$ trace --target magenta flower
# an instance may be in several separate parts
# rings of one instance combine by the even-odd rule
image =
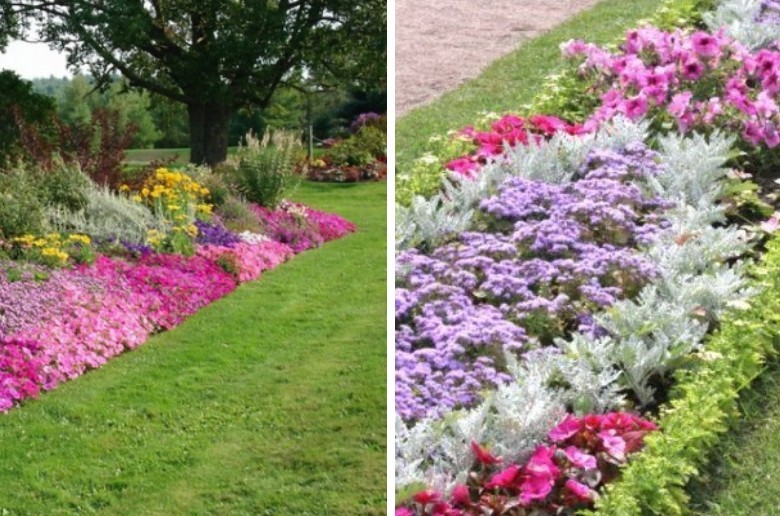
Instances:
[[[507,489],[513,487],[516,481],[520,471],[519,466],[513,464],[505,469],[493,475],[488,482],[485,483],[485,489],[492,490],[498,488]]]
[[[644,94],[640,93],[640,94],[627,99],[623,104],[620,109],[630,120],[634,120],[646,114],[648,110],[648,104],[647,99]]]
[[[574,446],[569,446],[564,451],[569,461],[575,466],[587,470],[597,468],[597,460],[595,456],[589,454]]]
[[[683,63],[682,68],[682,74],[683,78],[689,81],[696,81],[700,79],[704,74],[705,70],[704,66],[699,60],[693,57]]]
[[[472,177],[474,172],[479,168],[477,163],[471,157],[462,157],[460,158],[454,159],[447,163],[446,168],[456,173],[466,177]]]
[[[471,503],[470,491],[467,485],[459,484],[455,486],[452,492],[451,497],[452,500],[456,505],[467,506]]]
[[[423,505],[427,505],[433,503],[438,503],[441,499],[441,495],[437,492],[433,490],[424,490],[414,495],[413,498],[414,501]]]
[[[598,437],[601,438],[603,447],[607,453],[617,460],[621,461],[625,461],[626,446],[626,442],[622,437],[618,436],[616,430],[605,430],[598,433]]]
[[[550,493],[556,481],[561,476],[561,471],[553,461],[555,451],[555,447],[539,446],[523,469],[523,473],[524,479],[520,487],[521,491],[520,498],[523,504],[528,505],[536,500],[541,500],[547,497]]]
[[[570,414],[567,414],[565,418],[562,422],[548,433],[548,438],[554,442],[561,442],[571,437],[581,429],[581,425],[579,420]]]
[[[597,494],[587,486],[573,479],[568,479],[565,483],[566,489],[571,493],[579,500],[585,502],[589,502],[594,500]]]
[[[713,57],[719,54],[720,50],[720,45],[717,39],[713,35],[700,31],[695,33],[691,37],[691,41],[695,52],[702,57]]]
[[[751,120],[749,120],[744,123],[742,134],[742,137],[746,140],[750,142],[754,145],[758,145],[764,138],[765,134],[763,127],[759,124]]]
[[[546,135],[550,136],[560,131],[565,131],[569,125],[559,118],[553,116],[541,115],[534,115],[529,118],[529,120],[532,124]]]
[[[502,461],[501,457],[496,457],[489,453],[486,449],[482,447],[473,440],[471,443],[471,449],[474,454],[477,461],[481,464],[486,465],[497,464]]]

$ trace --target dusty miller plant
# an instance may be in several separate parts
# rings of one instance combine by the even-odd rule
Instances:
[[[712,32],[725,28],[728,35],[744,44],[752,50],[756,50],[767,46],[780,37],[779,28],[777,24],[759,21],[762,4],[762,0],[721,0],[714,11],[703,14],[703,20]]]

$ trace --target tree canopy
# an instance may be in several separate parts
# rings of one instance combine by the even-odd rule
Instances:
[[[386,3],[378,0],[0,0],[0,8],[5,20],[21,19],[29,31],[66,53],[71,66],[85,66],[98,81],[105,81],[118,72],[132,85],[183,103],[188,108],[193,161],[213,164],[224,159],[227,149],[228,122],[231,115],[241,108],[267,106],[277,90],[303,74],[322,83],[337,81],[377,85],[385,82],[386,42]]]

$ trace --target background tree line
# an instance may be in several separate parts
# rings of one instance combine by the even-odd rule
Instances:
[[[12,109],[15,105],[22,117],[33,123],[46,124],[55,113],[64,124],[72,126],[89,123],[97,109],[108,109],[116,112],[121,126],[133,123],[137,128],[132,141],[132,148],[183,148],[188,146],[190,140],[188,114],[185,106],[168,98],[141,90],[129,88],[120,76],[102,88],[89,76],[37,78],[27,82],[8,70],[0,73],[0,88],[4,93],[0,102],[0,140],[10,145],[17,139],[18,133]],[[320,140],[342,135],[351,121],[362,112],[386,112],[386,91],[363,91],[358,88],[343,87],[314,93],[305,93],[302,89],[287,88],[278,90],[268,108],[239,110],[230,120],[229,145],[235,145],[250,130],[261,136],[268,128],[299,131],[305,139],[309,122],[313,125],[315,138]],[[5,154],[0,147],[0,156]]]

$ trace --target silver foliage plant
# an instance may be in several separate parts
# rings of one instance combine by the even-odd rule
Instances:
[[[766,47],[778,39],[780,35],[777,24],[760,20],[762,5],[762,0],[721,0],[715,10],[703,14],[703,21],[712,32],[725,28],[727,34],[752,50],[755,50]]]
[[[148,231],[153,229],[163,232],[168,230],[164,218],[160,215],[156,215],[145,206],[129,199],[121,194],[112,193],[107,187],[93,185],[88,192],[88,202],[86,208],[77,212],[71,212],[60,207],[47,207],[47,216],[49,224],[55,231],[81,233],[86,234],[95,239],[107,239],[116,238],[132,243],[142,243],[146,240]]]
[[[620,301],[595,318],[610,336],[597,339],[576,333],[568,340],[558,339],[556,347],[526,354],[520,361],[508,356],[509,371],[515,380],[485,395],[484,402],[473,408],[451,412],[438,420],[420,420],[410,428],[397,418],[396,447],[396,482],[399,487],[420,482],[445,492],[463,480],[473,460],[469,442],[489,443],[493,452],[511,461],[524,460],[572,405],[580,412],[613,410],[625,407],[624,392],[632,392],[643,405],[651,402],[655,393],[649,379],[673,370],[685,356],[701,349],[709,326],[729,306],[742,306],[755,293],[746,287],[744,264],[726,265],[726,260],[742,255],[750,246],[745,232],[733,227],[713,226],[725,219],[722,209],[716,205],[733,139],[716,132],[705,139],[702,135],[661,137],[660,152],[666,171],[650,186],[667,199],[677,200],[677,206],[668,212],[669,228],[648,248],[640,251],[657,264],[661,276],[645,287],[635,299]],[[566,183],[591,149],[624,147],[628,143],[646,140],[646,125],[619,121],[602,133],[585,137],[579,146],[571,137],[559,136],[540,146],[515,149],[504,160],[484,167],[488,176],[461,197],[451,195],[452,204],[473,209],[480,196],[489,194],[500,179],[512,175]],[[567,387],[551,387],[554,379],[565,378]]]

